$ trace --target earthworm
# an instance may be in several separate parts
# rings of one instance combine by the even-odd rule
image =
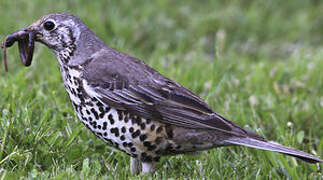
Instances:
[[[22,63],[26,66],[29,66],[31,63],[33,55],[34,47],[35,33],[31,31],[28,31],[28,29],[23,29],[18,31],[17,31],[7,36],[3,42],[2,41],[1,47],[3,50],[4,63],[5,67],[5,71],[8,72],[7,54],[6,51],[7,47],[11,47],[17,40],[18,42],[19,51]]]
[[[6,40],[7,38],[2,42],[1,47],[3,50],[3,55],[4,61],[5,71],[8,72],[8,65],[7,61],[6,48]]]

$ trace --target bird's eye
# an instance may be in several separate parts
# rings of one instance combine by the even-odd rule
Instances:
[[[45,25],[43,25],[45,30],[49,31],[53,30],[55,26],[54,22],[50,21],[48,21],[43,24]]]

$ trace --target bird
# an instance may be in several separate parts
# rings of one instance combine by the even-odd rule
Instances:
[[[210,106],[198,96],[178,83],[164,76],[143,61],[112,48],[106,44],[76,16],[66,13],[53,13],[45,15],[27,27],[8,37],[5,41],[4,46],[11,46],[14,41],[18,41],[23,63],[28,67],[31,63],[34,42],[38,42],[43,44],[53,51],[57,58],[63,82],[76,114],[85,127],[107,144],[129,155],[130,159],[130,169],[133,174],[144,173],[153,173],[155,169],[155,164],[161,157],[182,154],[188,154],[219,147],[239,145],[286,154],[310,163],[323,163],[319,157],[269,141],[254,132],[244,129],[212,110]]]

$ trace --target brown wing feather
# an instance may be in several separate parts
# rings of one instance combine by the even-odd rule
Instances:
[[[200,98],[180,85],[166,78],[150,67],[143,62],[119,52],[106,51],[106,52],[92,60],[84,68],[84,77],[88,83],[100,96],[100,100],[110,105],[120,109],[126,110],[134,114],[139,115],[145,118],[153,119],[178,126],[190,128],[203,129],[212,129],[239,136],[249,136],[249,133],[216,113]],[[118,56],[114,56],[116,52]]]

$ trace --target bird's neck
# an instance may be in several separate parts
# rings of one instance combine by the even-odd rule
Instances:
[[[64,66],[67,65],[74,55],[76,49],[76,45],[74,44],[72,44],[66,47],[67,48],[62,49],[59,51],[55,51],[54,53],[56,54],[58,61],[60,65],[60,66]]]
[[[70,44],[64,48],[57,52],[55,52],[61,66],[67,65],[68,66],[78,66],[82,65],[88,61],[91,57],[92,55],[101,50],[107,47],[102,40],[97,37],[91,30],[87,29],[83,29],[80,34],[79,37],[75,37],[75,40],[70,42]]]

